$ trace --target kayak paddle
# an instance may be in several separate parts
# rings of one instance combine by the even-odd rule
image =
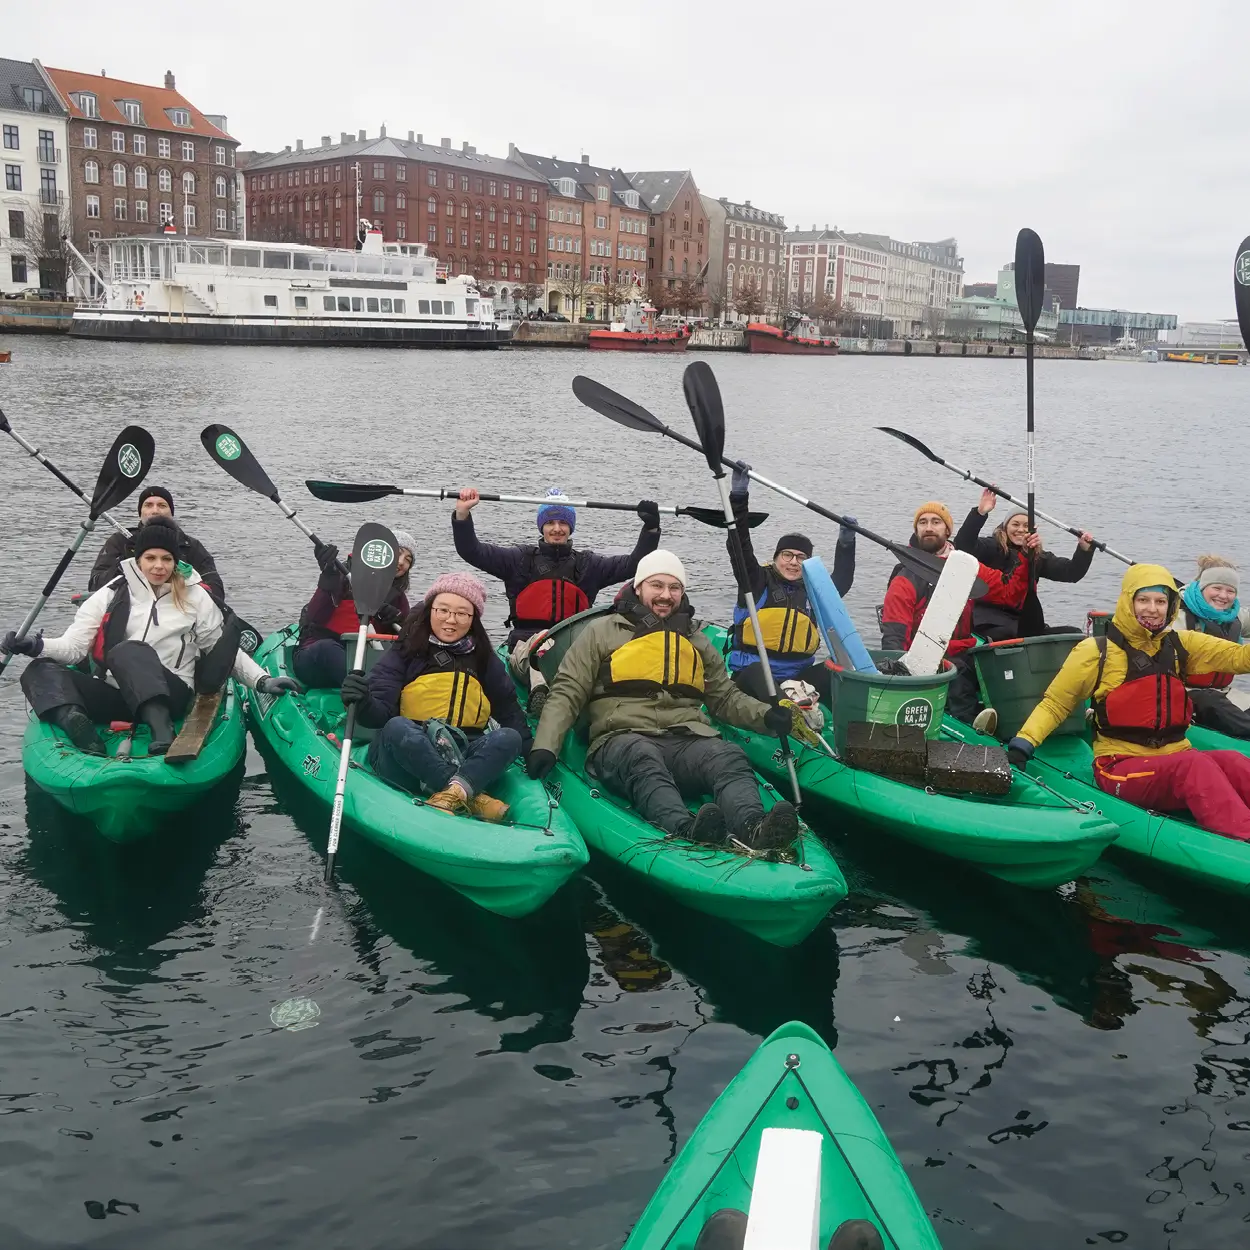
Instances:
[[[445,500],[458,500],[460,487],[427,488],[380,484],[340,483],[307,479],[305,484],[312,495],[326,502],[361,503],[396,495]],[[638,505],[631,503],[575,499],[563,496],[536,497],[479,492],[482,501],[537,505],[562,504],[574,507],[634,512]],[[691,506],[659,505],[659,512],[677,516],[686,515],[708,526],[725,528],[725,520],[717,510]],[[769,514],[754,512],[749,514],[752,528],[762,524]]]
[[[1244,346],[1250,346],[1250,235],[1238,247],[1234,262],[1234,293],[1238,322]]]
[[[1026,333],[1027,485],[1027,508],[1029,532],[1035,530],[1035,477],[1034,364],[1035,328],[1041,313],[1044,294],[1044,249],[1040,237],[1029,228],[1019,230],[1016,243],[1014,267],[1014,278],[1017,303]]]
[[[890,551],[902,565],[928,581],[936,582],[944,567],[941,558],[903,544],[895,543],[857,524],[848,524],[845,518],[751,469],[741,461],[721,456],[721,465],[746,471],[751,479],[839,525],[845,525],[858,534]],[[582,403],[625,427],[666,436],[701,453],[704,449],[699,443],[673,430],[648,411],[626,397],[583,375],[574,377],[572,385],[575,395]],[[988,588],[979,581],[975,594],[983,595]]]
[[[937,454],[916,437],[893,427],[878,426],[877,429],[909,445],[933,462],[947,468],[962,478],[994,491],[998,496],[1019,507],[1028,507],[995,484],[978,476],[971,471],[954,465]],[[1084,531],[1061,521],[1035,508],[1035,516],[1079,538]],[[1129,565],[1136,563],[1133,559],[1111,548],[1104,542],[1094,539],[1093,547]]]
[[[398,561],[398,543],[393,533],[381,524],[369,522],[360,527],[354,541],[350,575],[352,596],[359,620],[351,671],[362,673],[370,619],[385,603],[392,588]],[[356,716],[356,704],[352,702],[347,711],[329,830],[325,879],[327,885],[333,881],[342,820],[344,797]]]
[[[153,436],[139,425],[126,426],[116,438],[103,463],[89,506],[88,516],[81,522],[78,533],[59,561],[36,602],[16,632],[17,639],[25,637],[74,557],[94,527],[96,520],[108,509],[119,503],[134,491],[143,479],[152,463],[155,448]],[[13,656],[9,653],[0,658],[0,674],[4,671]]]

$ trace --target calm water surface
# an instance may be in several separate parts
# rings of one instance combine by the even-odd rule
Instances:
[[[494,918],[349,837],[336,895],[320,886],[325,818],[250,751],[242,775],[164,840],[116,849],[25,786],[19,760],[24,707],[12,672],[0,688],[0,1248],[312,1247],[390,1250],[616,1248],[698,1118],[768,1030],[796,1016],[826,1036],[877,1112],[949,1250],[1102,1246],[1218,1250],[1250,1239],[1250,974],[1245,906],[1105,861],[1077,885],[1043,895],[1014,890],[852,828],[828,828],[852,894],[800,949],[777,952],[634,885],[600,863],[523,924]],[[568,384],[582,370],[634,396],[684,432],[679,361],[517,351],[492,355],[119,346],[8,338],[15,359],[0,371],[0,407],[88,490],[105,448],[126,420],[148,425],[158,441],[153,479],[174,490],[180,520],[215,552],[236,606],[265,629],[292,620],[317,576],[309,545],[273,507],[229,481],[202,453],[197,432],[210,420],[234,425],[317,530],[346,546],[360,521],[376,518],[419,534],[418,587],[454,563],[446,505],[407,500],[362,510],[321,505],[302,491],[306,476],[536,492],[555,482],[575,494],[712,504],[716,496],[700,459],[668,441],[621,430],[577,405]],[[1023,491],[1023,366],[989,361],[715,359],[728,413],[727,451],[879,530],[905,537],[915,505],[936,496],[963,513],[978,492],[872,429],[886,423],[912,430],[949,458]],[[1049,362],[1038,369],[1038,502],[1143,559],[1162,559],[1184,575],[1200,550],[1243,557],[1247,370]],[[76,525],[76,502],[6,439],[0,450],[0,623],[20,619]],[[707,617],[729,606],[727,562],[718,536],[683,520],[665,538],[687,560],[692,598]],[[1080,622],[1087,605],[1110,606],[1122,567],[1101,556],[1081,587],[1046,587],[1050,618]],[[863,546],[851,605],[866,630],[889,566]],[[485,504],[476,513],[483,536],[511,542],[534,532],[530,510]],[[832,530],[784,500],[755,501],[773,511],[763,541],[799,525],[829,552]],[[600,547],[632,544],[633,519],[581,515],[577,539]],[[273,1026],[270,1010],[294,996],[316,1000],[320,1023],[293,1033]],[[61,592],[44,623],[59,630],[71,613]],[[494,585],[488,619],[497,630],[506,611]]]

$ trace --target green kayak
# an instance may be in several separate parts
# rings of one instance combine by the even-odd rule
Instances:
[[[713,1104],[675,1160],[626,1241],[623,1250],[693,1250],[704,1223],[718,1210],[750,1210],[762,1134],[768,1128],[807,1130],[821,1135],[819,1247],[823,1250],[838,1227],[848,1220],[868,1220],[877,1227],[886,1250],[941,1250],[937,1235],[901,1164],[868,1105],[820,1037],[801,1022],[788,1022],[770,1035]]]
[[[810,809],[846,816],[972,866],[1004,881],[1039,889],[1051,888],[1075,878],[1096,861],[1118,834],[1115,825],[1016,770],[1010,792],[1002,797],[948,795],[852,767],[817,749],[793,741],[800,786]],[[780,785],[788,775],[775,738],[720,726],[726,738],[742,745],[756,770]],[[710,627],[704,631],[722,648],[726,637],[725,629]],[[826,706],[824,739],[833,747],[832,714]]]
[[[233,772],[242,759],[247,741],[239,691],[232,681],[226,687],[197,757],[174,765],[161,756],[147,757],[148,727],[141,725],[120,732],[98,725],[109,754],[104,757],[84,753],[71,744],[62,731],[31,716],[24,734],[22,756],[24,769],[31,780],[66,809],[91,820],[105,837],[119,843],[178,828],[173,816],[186,809]]]
[[[360,730],[354,743],[344,802],[345,825],[414,867],[442,881],[482,907],[507,917],[523,916],[539,908],[589,857],[571,816],[550,798],[542,783],[530,781],[517,763],[491,788],[493,795],[511,806],[508,822],[497,825],[428,808],[421,798],[386,783],[373,774],[366,760],[371,731]],[[259,743],[330,809],[334,796],[345,714],[337,689],[320,689],[278,698],[247,692],[247,716]],[[253,658],[271,674],[287,676],[299,629],[293,624],[265,639]]]

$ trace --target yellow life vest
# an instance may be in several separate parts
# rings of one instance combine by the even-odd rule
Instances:
[[[676,630],[662,628],[640,633],[615,650],[605,663],[601,674],[602,696],[629,696],[648,697],[666,690],[672,696],[704,700],[705,678],[703,661],[691,640]]]
[[[790,607],[762,607],[757,612],[763,637],[763,645],[771,658],[807,657],[815,654],[820,644],[819,632],[813,620],[803,612]],[[749,615],[742,624],[742,649],[755,648],[756,636]]]
[[[400,715],[414,721],[442,720],[458,728],[479,730],[485,727],[491,715],[491,703],[475,673],[453,669],[449,671],[424,672],[402,688],[400,699]]]

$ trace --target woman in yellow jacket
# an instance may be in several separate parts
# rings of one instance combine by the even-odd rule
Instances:
[[[1013,763],[1021,766],[1082,701],[1092,697],[1095,716],[1095,780],[1101,789],[1142,807],[1160,811],[1188,810],[1201,828],[1239,840],[1250,841],[1250,759],[1235,751],[1197,751],[1185,738],[1194,712],[1185,687],[1186,678],[1205,673],[1250,673],[1250,647],[1196,631],[1170,629],[1182,602],[1176,581],[1162,565],[1138,564],[1127,569],[1106,639],[1089,638],[1076,646],[1007,750]]]

